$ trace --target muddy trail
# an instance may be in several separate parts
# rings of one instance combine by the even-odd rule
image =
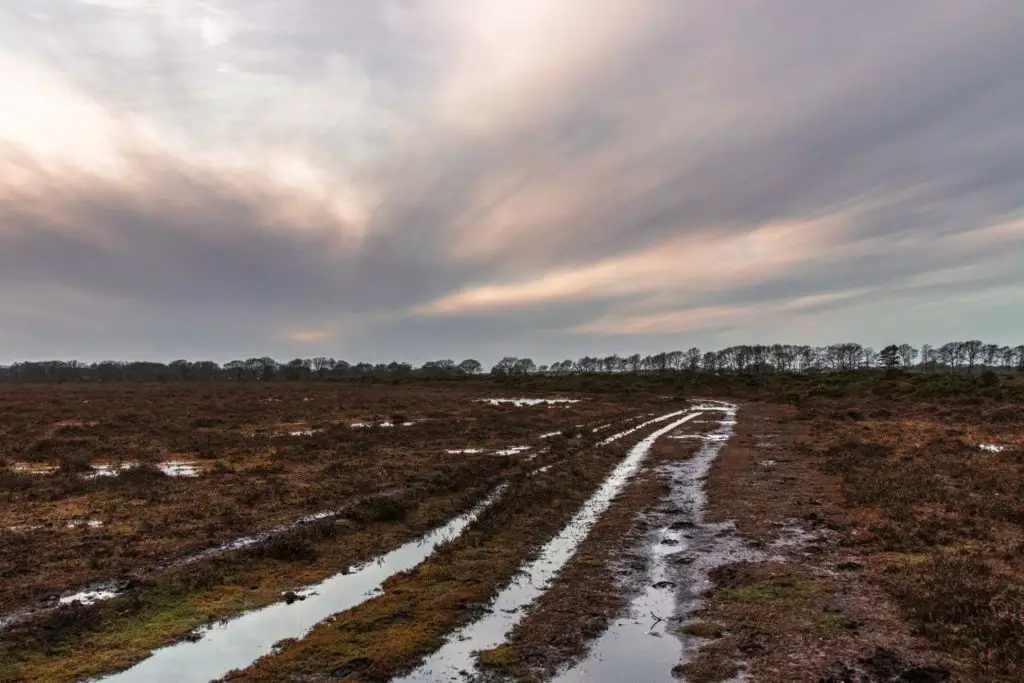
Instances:
[[[406,683],[446,680],[472,677],[477,668],[475,653],[501,644],[509,630],[517,624],[526,609],[547,590],[547,586],[573,554],[600,516],[638,468],[657,439],[702,414],[681,411],[661,416],[603,441],[602,446],[655,423],[674,420],[645,437],[630,450],[626,457],[558,535],[542,548],[538,557],[520,570],[518,578],[495,597],[485,616],[450,635],[442,648],[432,655],[414,672],[397,680]]]
[[[536,431],[529,440],[465,451],[487,466],[473,491],[461,489],[447,498],[420,498],[415,513],[423,533],[416,538],[396,527],[375,542],[373,528],[386,529],[387,519],[367,522],[355,548],[345,550],[348,508],[362,504],[356,501],[162,562],[115,581],[97,583],[53,597],[43,608],[20,615],[41,622],[36,630],[18,630],[10,641],[23,648],[1,653],[13,671],[42,673],[0,675],[0,680],[68,680],[123,681],[300,680],[322,679],[420,681],[469,680],[520,680],[519,672],[501,669],[501,654],[520,630],[532,628],[530,620],[591,537],[641,471],[670,483],[665,496],[648,503],[632,503],[626,512],[648,531],[630,540],[632,553],[644,557],[644,568],[625,577],[615,588],[626,608],[589,637],[585,655],[565,656],[559,672],[540,677],[567,681],[620,680],[627,672],[647,680],[670,680],[673,668],[690,658],[697,645],[678,628],[694,611],[713,567],[746,556],[727,526],[704,523],[702,479],[735,424],[735,405],[707,400],[646,413],[632,411],[550,431]],[[318,544],[323,533],[326,550],[309,556],[315,566],[281,564],[266,552],[305,553],[306,536]],[[649,467],[645,464],[655,446],[678,454]],[[400,490],[370,495],[372,503],[390,509],[386,499],[403,497]],[[56,657],[21,646],[45,637]],[[208,603],[225,616],[195,620]],[[364,558],[350,565],[337,562],[351,555]],[[519,399],[506,410],[530,410]],[[186,631],[176,624],[198,623]],[[182,579],[161,579],[165,572]]]
[[[755,558],[759,555],[737,538],[730,524],[706,522],[704,518],[706,499],[703,482],[713,461],[734,431],[736,406],[705,403],[703,410],[721,410],[722,417],[711,434],[687,435],[704,443],[693,458],[664,464],[659,471],[670,480],[669,492],[658,505],[644,515],[651,530],[642,540],[641,552],[648,568],[642,577],[628,577],[644,585],[639,591],[630,591],[629,579],[623,581],[623,590],[632,593],[627,609],[590,647],[586,656],[554,678],[558,683],[613,683],[619,681],[671,681],[680,666],[693,659],[703,641],[687,634],[681,625],[693,617],[709,584],[710,571],[726,564]]]
[[[471,510],[427,534],[359,567],[345,569],[324,581],[286,594],[284,601],[246,614],[238,618],[201,629],[186,641],[155,651],[152,656],[124,672],[97,679],[112,683],[202,681],[217,679],[234,669],[243,668],[273,650],[275,644],[286,639],[300,638],[317,623],[377,595],[388,578],[401,571],[407,571],[428,557],[438,546],[455,538],[504,492],[501,486]]]

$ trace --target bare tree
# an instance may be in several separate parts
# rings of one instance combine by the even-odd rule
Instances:
[[[702,368],[704,372],[714,374],[718,373],[719,363],[719,354],[713,351],[707,351],[702,358]]]
[[[617,354],[612,354],[602,359],[601,362],[606,373],[615,373],[619,372],[623,362]]]
[[[475,375],[481,372],[482,368],[482,364],[474,359],[470,358],[462,361],[458,364],[458,368],[465,374],[470,375]]]
[[[1003,368],[1007,370],[1012,370],[1014,357],[1014,351],[1012,347],[1004,346],[999,349],[999,358]]]
[[[629,370],[632,374],[639,374],[641,367],[641,355],[638,353],[636,353],[631,355],[626,359],[626,363]]]
[[[318,378],[322,378],[333,368],[335,363],[334,359],[320,356],[321,357],[315,357],[311,359],[311,365]]]
[[[949,367],[952,374],[956,374],[957,368],[960,362],[961,352],[961,344],[958,342],[948,342],[936,349],[939,362]]]
[[[971,340],[962,343],[962,353],[968,364],[968,374],[973,374],[973,368],[982,353],[984,346],[983,342],[979,340]]]
[[[898,350],[901,364],[904,368],[909,369],[913,367],[918,355],[918,350],[908,344],[905,343],[898,346]]]
[[[516,360],[513,369],[513,374],[520,375],[527,375],[532,374],[537,371],[537,367],[533,360],[529,358],[520,358]]]
[[[508,375],[512,374],[518,360],[517,357],[505,356],[492,367],[491,374],[496,375]]]
[[[984,365],[992,369],[996,364],[997,359],[1000,354],[1000,347],[996,344],[985,344],[982,348],[981,355]]]
[[[922,364],[927,372],[934,372],[936,360],[938,355],[935,349],[930,344],[924,344],[921,350]]]

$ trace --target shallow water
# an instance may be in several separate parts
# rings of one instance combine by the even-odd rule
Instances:
[[[172,477],[197,477],[199,473],[199,469],[197,464],[183,461],[169,461],[156,464],[156,467],[167,476]]]
[[[120,673],[94,680],[110,682],[169,683],[205,682],[221,677],[231,670],[248,666],[260,657],[271,652],[275,643],[285,638],[301,638],[318,623],[335,614],[351,608],[382,593],[382,583],[396,573],[411,569],[431,555],[436,545],[457,537],[490,505],[500,496],[503,489],[499,488],[475,508],[426,535],[349,572],[337,574],[322,582],[295,592],[306,599],[290,604],[280,602],[204,629],[199,640],[183,642],[154,651],[151,657]]]
[[[135,462],[129,462],[117,464],[98,464],[92,465],[92,470],[83,476],[87,479],[93,479],[103,477],[111,477],[118,476],[122,473],[135,467],[139,464]]]
[[[67,528],[81,528],[79,527],[97,528],[101,527],[105,524],[102,520],[94,519],[71,519],[66,525]]]
[[[730,532],[730,525],[704,523],[702,512],[707,499],[701,482],[733,429],[735,407],[729,406],[716,434],[726,438],[706,440],[699,453],[692,458],[664,467],[672,476],[672,491],[668,499],[680,513],[675,514],[659,513],[659,528],[649,537],[647,550],[650,566],[645,588],[632,599],[627,614],[612,623],[606,632],[595,641],[584,659],[554,679],[558,683],[614,683],[627,680],[639,683],[674,681],[671,671],[678,663],[691,660],[703,641],[688,636],[677,637],[667,629],[692,616],[699,604],[699,598],[708,587],[708,574],[712,568],[725,563],[755,557]]]
[[[113,598],[118,594],[116,590],[86,590],[59,598],[59,605],[68,605],[75,602],[78,602],[84,605],[90,605],[97,602]]]
[[[503,456],[512,456],[530,450],[532,446],[524,445],[519,445],[497,450],[494,453],[494,455]]]
[[[15,473],[31,475],[45,475],[53,473],[57,471],[58,467],[54,465],[50,465],[31,463],[15,463],[10,466],[10,470]]]
[[[450,635],[440,649],[427,658],[423,664],[408,676],[397,680],[405,682],[423,682],[449,680],[459,680],[460,672],[475,670],[475,651],[492,648],[504,642],[506,635],[521,619],[526,608],[545,592],[551,582],[587,536],[593,526],[636,471],[658,438],[701,414],[689,413],[684,417],[650,434],[632,448],[622,462],[618,465],[560,533],[542,548],[538,558],[522,569],[515,580],[493,600],[488,613],[481,618]],[[664,415],[659,420],[668,419],[681,413]]]
[[[648,420],[624,431],[614,434],[598,442],[598,445],[607,445],[652,424],[666,420],[683,414],[689,412],[686,410],[680,410]]]

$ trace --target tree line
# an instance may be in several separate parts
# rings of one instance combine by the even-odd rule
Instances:
[[[1004,346],[971,340],[944,343],[940,346],[924,345],[919,349],[909,344],[892,344],[878,350],[855,343],[846,343],[823,346],[795,345],[741,345],[705,352],[698,348],[645,355],[586,357],[537,366],[528,358],[505,357],[491,369],[492,375],[519,375],[537,373],[557,375],[604,373],[656,374],[673,372],[708,373],[750,373],[754,374],[828,372],[850,372],[880,369],[913,371],[930,373],[973,374],[979,366],[994,371],[1024,373],[1024,345]]]
[[[852,342],[822,346],[794,345],[740,345],[706,352],[698,348],[650,354],[614,355],[564,360],[538,366],[531,358],[508,356],[501,359],[490,369],[490,376],[503,377],[535,375],[563,376],[573,374],[659,374],[682,373],[744,374],[852,372],[882,369],[927,373],[972,374],[982,370],[1024,373],[1024,345],[1004,346],[973,340],[915,347],[908,344],[890,345],[878,350]],[[177,360],[167,363],[140,361],[107,361],[92,363],[60,360],[16,363],[0,367],[0,382],[50,383],[73,382],[170,381],[299,381],[355,379],[446,378],[482,375],[484,369],[480,362],[472,358],[459,362],[449,359],[430,361],[418,367],[397,360],[386,364],[355,363],[320,356],[312,358],[298,358],[282,363],[268,357],[233,360],[222,365],[212,361]]]
[[[186,381],[190,380],[269,381],[295,381],[372,378],[445,377],[477,375],[484,369],[479,361],[468,359],[458,363],[451,360],[430,361],[418,367],[402,362],[372,364],[363,362],[354,364],[328,357],[298,358],[283,363],[267,356],[242,360],[232,360],[222,365],[212,361],[175,360],[168,363],[141,361],[105,361],[94,363],[60,360],[16,363],[9,366],[0,366],[0,381],[37,383],[83,381],[107,382],[130,381]]]

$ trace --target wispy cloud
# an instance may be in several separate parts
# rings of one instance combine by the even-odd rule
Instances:
[[[972,336],[1008,334],[1000,301],[1024,290],[1023,133],[1018,121],[1024,98],[1019,72],[1024,53],[1019,4],[1011,0],[939,0],[924,7],[873,0],[808,4],[797,0],[729,5],[652,0],[604,2],[454,2],[138,2],[123,0],[12,0],[0,25],[0,247],[0,315],[6,319],[4,346],[18,355],[232,355],[328,351],[344,337],[346,352],[371,358],[516,352],[574,354],[605,345],[656,345],[681,335],[697,345],[795,335],[825,342],[849,328],[866,341],[943,333],[969,322]]]

